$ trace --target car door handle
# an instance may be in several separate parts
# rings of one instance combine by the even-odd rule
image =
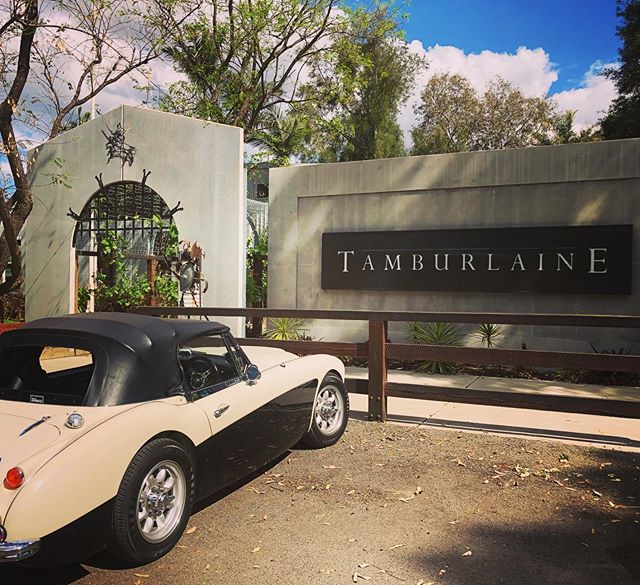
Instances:
[[[219,408],[215,409],[213,413],[216,418],[218,418],[224,414],[229,408],[229,405],[221,405]]]

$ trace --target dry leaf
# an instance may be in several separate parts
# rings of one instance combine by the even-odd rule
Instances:
[[[404,543],[400,543],[402,544],[397,544],[390,547],[389,546],[389,550],[391,550],[406,546]]]
[[[358,565],[358,568],[366,568],[370,566],[370,564],[368,563],[362,563]]]
[[[468,550],[461,555],[464,557],[472,556],[472,551],[470,550]]]
[[[351,495],[355,493],[355,491],[356,490],[352,489],[345,494],[347,495]]]
[[[252,553],[256,553],[260,551],[261,549],[261,547],[257,547],[253,548],[250,552]]]
[[[406,498],[399,498],[399,500],[406,503],[414,498],[415,498],[415,494],[412,494],[412,495]]]
[[[204,571],[205,569],[205,571],[209,569],[210,568],[210,564],[206,564]]]
[[[151,575],[147,574],[139,573],[134,573],[134,576],[143,578],[147,578]]]
[[[190,534],[194,533],[197,529],[197,526],[192,526],[192,527],[187,529],[185,532],[185,534]]]
[[[326,469],[336,469],[338,468],[334,465],[323,465],[323,468]]]

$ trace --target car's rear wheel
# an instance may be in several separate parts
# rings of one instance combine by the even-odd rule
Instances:
[[[195,477],[190,453],[183,445],[171,439],[160,438],[151,441],[141,448],[134,457],[123,477],[114,505],[113,521],[114,553],[128,562],[140,564],[151,562],[167,553],[178,541],[185,529],[193,506],[195,490]]]
[[[324,379],[317,394],[312,414],[310,429],[301,441],[301,445],[312,448],[320,448],[335,444],[343,434],[347,424],[349,412],[349,398],[342,380],[337,374],[328,374]]]

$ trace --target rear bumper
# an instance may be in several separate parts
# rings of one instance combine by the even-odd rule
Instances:
[[[5,562],[14,562],[26,559],[37,553],[40,549],[40,543],[39,539],[34,541],[26,541],[4,542],[0,543],[0,563]]]

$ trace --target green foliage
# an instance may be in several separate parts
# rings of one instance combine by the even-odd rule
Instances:
[[[257,242],[251,237],[247,243],[247,260],[246,267],[247,271],[246,286],[246,295],[247,305],[253,307],[265,307],[267,298],[268,249],[268,233],[265,231],[260,233]]]
[[[187,79],[170,85],[168,94],[160,101],[160,107],[165,110],[244,128],[247,141],[259,137],[259,131],[269,125],[267,112],[275,105],[292,102],[300,69],[308,64],[332,29],[332,14],[338,0],[237,0],[230,2],[223,0],[204,0],[199,7],[198,16],[169,31],[165,46],[165,54]]]
[[[177,306],[179,302],[179,284],[170,271],[170,259],[158,262],[158,269],[152,286],[146,273],[134,275],[126,257],[129,246],[127,238],[110,230],[102,233],[98,243],[101,272],[95,275],[96,284],[94,290],[84,286],[78,292],[78,310],[86,313],[92,293],[94,298],[94,307],[96,311],[112,311],[127,312],[137,307],[148,303],[153,295],[158,306]],[[168,227],[169,239],[166,249],[168,256],[177,257],[179,252],[177,227],[173,224]],[[164,224],[162,218],[155,216],[152,221],[161,228]]]
[[[81,287],[78,291],[78,301],[77,299],[78,307],[78,313],[87,313],[88,307],[92,292],[90,288],[85,286],[86,287]]]
[[[503,327],[500,325],[488,323],[478,324],[475,329],[473,336],[480,341],[481,344],[489,348],[496,346],[504,335]]]
[[[82,106],[79,106],[76,111],[75,117],[73,117],[73,114],[69,114],[69,117],[65,119],[61,126],[61,132],[67,131],[74,128],[79,126],[91,120],[91,111],[83,112]]]
[[[157,273],[155,280],[155,293],[157,302],[160,306],[171,307],[179,306],[179,282],[169,274]]]
[[[178,229],[176,224],[172,222],[168,226],[167,230],[168,236],[168,240],[165,247],[165,253],[168,260],[178,258],[180,254]],[[166,223],[165,220],[155,213],[152,217],[152,223],[157,227],[161,229],[166,227]]]
[[[527,97],[512,83],[497,77],[480,96],[465,77],[455,74],[439,74],[432,77],[423,90],[420,103],[415,110],[419,122],[412,130],[414,145],[412,153],[417,155],[422,154],[516,148],[550,143],[554,142],[555,125],[557,120],[554,102],[547,98]]]
[[[412,322],[409,326],[408,331],[413,342],[420,344],[447,346],[462,346],[463,342],[464,336],[457,326],[451,323],[433,322],[422,323],[418,322]],[[434,374],[449,374],[455,371],[456,367],[452,362],[424,361],[418,368],[419,371],[424,371]]]
[[[127,312],[136,307],[143,305],[146,295],[150,292],[151,288],[146,275],[139,275],[133,278],[123,273],[116,276],[116,281],[112,284],[108,283],[107,275],[101,274],[96,274],[96,288],[94,289],[95,311],[106,311]]]
[[[105,232],[99,242],[99,247],[107,269],[106,273],[100,273],[96,275],[96,287],[93,291],[94,295],[94,305],[96,311],[118,311],[127,312],[133,308],[144,304],[145,297],[152,290],[146,274],[141,274],[134,277],[130,276],[126,261],[126,252],[128,248],[127,238],[112,231]]]
[[[262,148],[259,152],[252,156],[251,162],[253,166],[266,162],[278,167],[288,166],[292,155],[301,152],[304,143],[308,138],[310,131],[307,118],[294,112],[285,115],[281,109],[273,107],[265,110],[261,127],[255,131],[249,140],[250,144]]]
[[[619,50],[619,68],[608,69],[605,74],[614,81],[618,92],[618,96],[611,105],[607,114],[601,122],[602,131],[605,139],[615,139],[636,137],[640,136],[640,0],[618,0],[616,13],[622,21],[621,25],[617,27],[617,33],[622,41],[622,46]]]
[[[555,143],[562,144],[601,141],[602,137],[600,130],[593,126],[582,129],[578,134],[574,129],[574,121],[575,111],[567,110],[557,116],[554,123],[555,139]]]
[[[305,319],[291,318],[284,317],[282,318],[270,318],[268,321],[268,325],[267,330],[264,335],[265,339],[276,340],[299,340],[305,338],[305,331],[304,327],[306,323]]]
[[[339,24],[341,31],[326,50],[317,54],[310,67],[310,81],[300,88],[301,105],[295,109],[308,119],[311,131],[301,155],[304,161],[327,162],[388,158],[406,155],[402,135],[397,119],[399,109],[412,90],[417,72],[426,66],[425,62],[409,52],[400,28],[404,3],[376,0],[368,7],[359,6],[354,9],[345,6]]]

